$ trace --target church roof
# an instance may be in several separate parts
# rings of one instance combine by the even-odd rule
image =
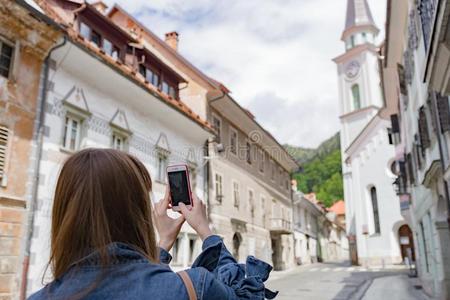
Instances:
[[[363,26],[373,26],[377,28],[375,23],[369,6],[366,0],[348,0],[347,5],[347,11],[345,27],[344,32],[354,27]]]

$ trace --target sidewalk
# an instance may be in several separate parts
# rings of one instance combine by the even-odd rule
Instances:
[[[403,275],[389,276],[377,278],[371,281],[366,289],[362,291],[362,297],[358,297],[358,299],[365,300],[377,300],[381,299],[398,300],[428,300],[429,298],[424,294],[422,290],[414,288],[414,286],[416,279],[409,278],[406,274],[401,274]]]

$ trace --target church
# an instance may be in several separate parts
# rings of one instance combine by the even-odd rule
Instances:
[[[389,117],[384,110],[384,103],[380,73],[380,46],[375,43],[380,30],[375,23],[367,0],[348,0],[345,25],[341,38],[345,45],[345,52],[332,60],[337,64],[339,91],[339,115],[341,126],[341,138],[342,166],[346,215],[346,230],[349,238],[351,263],[366,266],[382,266],[402,262],[400,247],[399,228],[406,223],[402,218],[399,202],[392,184],[396,178],[395,147],[390,144],[388,130],[391,126]]]

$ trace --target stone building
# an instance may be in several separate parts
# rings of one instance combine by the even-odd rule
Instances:
[[[402,261],[399,230],[406,223],[400,213],[400,208],[392,184],[396,177],[393,170],[395,163],[395,148],[389,144],[387,131],[390,126],[389,116],[385,113],[380,74],[379,48],[375,44],[379,30],[374,22],[367,0],[348,0],[345,28],[341,38],[345,45],[345,53],[335,58],[339,81],[339,104],[341,127],[341,142],[346,218],[346,230],[349,237],[352,262],[367,265],[379,265],[397,263]]]
[[[384,59],[381,71],[387,110],[391,119],[391,141],[395,145],[398,177],[396,181],[397,194],[403,217],[410,227],[401,227],[401,255],[411,261],[416,260],[416,269],[425,292],[435,299],[450,299],[450,236],[448,220],[449,214],[449,198],[448,181],[450,177],[450,146],[449,73],[449,23],[450,1],[426,1],[401,0],[388,1],[386,35],[386,40],[382,55]]]
[[[178,51],[179,35],[175,32],[167,33],[164,41],[116,4],[108,13],[108,17],[126,31],[132,33],[149,48],[153,50],[156,56],[179,73],[185,78],[187,83],[180,93],[180,100],[202,117],[206,117],[216,130],[216,137],[210,140],[207,147],[206,180],[208,191],[204,198],[207,203],[210,218],[214,232],[222,236],[227,246],[239,260],[243,260],[251,254],[273,263],[276,269],[284,269],[294,265],[292,227],[292,207],[290,181],[290,173],[298,167],[296,163],[278,142],[260,126],[250,112],[241,107],[231,96],[229,90],[220,83],[206,75],[184,58]],[[184,247],[181,236],[173,250],[176,254]]]
[[[37,141],[36,123],[39,119],[42,96],[42,79],[46,70],[44,66],[48,53],[58,40],[60,34],[56,24],[24,1],[0,1],[0,8],[0,299],[14,299],[18,297],[20,292],[20,278],[22,274],[22,240],[26,239],[27,233],[26,229],[27,217],[26,210],[30,205],[32,190],[34,158]]]
[[[193,191],[202,197],[206,194],[205,185],[204,159],[205,143],[213,134],[212,126],[180,100],[180,89],[187,81],[182,75],[161,60],[133,34],[120,28],[107,17],[102,3],[89,4],[82,1],[58,0],[36,1],[49,17],[61,24],[65,31],[65,42],[51,54],[49,76],[44,118],[44,136],[38,168],[39,177],[30,253],[30,267],[26,278],[28,295],[42,287],[41,280],[44,274],[44,283],[51,281],[51,273],[46,268],[49,253],[52,200],[58,172],[66,158],[75,151],[88,147],[113,148],[129,152],[139,158],[149,170],[153,180],[153,201],[161,199],[167,186],[166,167],[170,164],[187,164],[191,169],[191,180]],[[201,250],[201,241],[192,228],[184,224],[181,232],[186,247],[174,259],[186,267]]]

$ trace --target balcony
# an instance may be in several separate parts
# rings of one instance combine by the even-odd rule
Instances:
[[[292,226],[291,222],[283,218],[271,218],[270,221],[270,229],[271,233],[285,234],[289,234],[292,233]]]

